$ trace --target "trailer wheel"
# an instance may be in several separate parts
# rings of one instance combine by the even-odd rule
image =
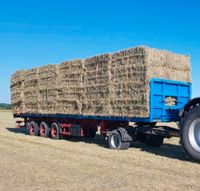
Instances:
[[[186,113],[181,124],[180,134],[181,136],[181,142],[185,151],[190,157],[192,159],[199,162],[200,160],[200,106],[196,106],[196,107],[191,108],[188,113]]]
[[[118,131],[117,130],[113,130],[109,136],[108,142],[109,140],[109,146],[111,149],[120,150],[125,150],[129,148],[130,146],[130,142],[122,142],[122,137]]]
[[[47,123],[45,122],[41,122],[40,124],[39,133],[41,137],[49,137],[50,131],[50,129]]]
[[[53,139],[60,139],[61,138],[60,134],[61,132],[60,127],[57,123],[53,123],[51,126],[50,133],[50,137]]]
[[[28,134],[29,134],[30,124],[30,122],[26,122],[25,126]]]
[[[34,136],[38,136],[39,134],[39,128],[38,124],[34,121],[31,121],[29,124],[29,135]]]
[[[163,143],[164,142],[164,138],[162,136],[154,135],[147,135],[145,139],[145,143],[147,146],[160,147]]]

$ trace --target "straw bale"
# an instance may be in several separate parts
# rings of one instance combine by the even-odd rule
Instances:
[[[27,70],[24,74],[24,106],[24,113],[38,113],[38,98],[38,78],[37,71],[38,73],[38,68],[32,68],[34,69]]]
[[[11,101],[13,113],[23,113],[24,111],[24,94],[23,90],[24,86],[24,72],[26,71],[22,70],[19,70],[21,71],[18,71],[14,74],[12,75],[11,80]]]
[[[65,62],[59,65],[58,66],[59,75],[57,79],[58,94],[57,101],[57,110],[56,108],[57,113],[62,113],[77,114],[81,114],[82,110],[82,106],[83,96],[82,98],[83,90],[83,64],[82,60],[75,60],[73,61]]]
[[[187,82],[191,82],[191,70],[190,57],[188,56],[173,53],[168,51],[155,49],[151,48],[145,48],[146,54],[146,61],[148,70],[147,73],[147,78],[151,79],[152,78],[159,78],[173,80]]]
[[[38,108],[38,112],[41,113],[52,114],[56,112],[57,104],[57,78],[58,74],[57,65],[46,65],[48,66],[44,66],[38,69]]]
[[[89,58],[84,61],[84,81],[83,100],[82,111],[83,115],[99,115],[97,116],[109,115],[111,114],[110,105],[110,100],[109,96],[110,92],[109,88],[110,82],[110,70],[111,58],[111,54],[104,54]]]
[[[140,48],[135,48],[122,51],[114,53],[112,57],[111,72],[110,101],[112,113],[113,116],[124,116],[147,117],[149,110],[148,105],[147,84],[146,77],[146,73],[147,69],[145,63],[145,51],[143,47],[138,47]]]

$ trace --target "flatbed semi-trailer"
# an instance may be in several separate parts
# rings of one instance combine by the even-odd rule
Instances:
[[[98,129],[101,135],[108,140],[110,148],[119,150],[126,149],[130,146],[131,141],[139,140],[153,146],[161,146],[164,139],[174,136],[181,138],[181,143],[186,152],[193,160],[200,161],[200,98],[191,99],[191,70],[190,57],[186,55],[175,54],[168,51],[141,46],[112,53],[103,54],[88,58],[69,61],[64,62],[60,64],[53,64],[27,70],[20,70],[11,76],[11,98],[14,117],[22,117],[30,135],[45,137],[56,139],[71,135],[76,136],[94,137]],[[169,122],[177,122],[179,125],[179,130],[169,127]],[[168,126],[165,126],[158,122],[166,122]],[[16,123],[21,123],[18,119]]]
[[[33,136],[49,137],[53,139],[59,139],[65,136],[84,136],[90,138],[95,137],[96,133],[99,129],[102,136],[108,140],[110,148],[120,150],[128,149],[132,141],[136,141],[138,140],[145,143],[150,146],[154,146],[158,147],[162,145],[164,138],[177,137],[181,137],[181,142],[187,154],[195,161],[200,161],[200,98],[198,98],[191,100],[191,83],[160,79],[151,79],[149,86],[150,86],[149,108],[150,114],[148,118],[143,118],[116,116],[99,116],[81,115],[59,114],[18,113],[14,113],[14,118],[23,118],[29,134]],[[157,124],[159,122],[178,122],[180,128],[176,129],[171,127]]]

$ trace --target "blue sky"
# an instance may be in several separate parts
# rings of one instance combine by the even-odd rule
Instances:
[[[115,0],[75,0],[71,1],[63,0],[37,0],[31,1],[19,0],[0,0],[0,93],[0,102],[10,103],[10,92],[9,88],[10,80],[10,75],[19,69],[26,69],[37,66],[54,63],[59,63],[66,60],[77,58],[83,58],[101,53],[110,52],[126,48],[140,45],[144,45],[156,48],[167,49],[178,53],[191,55],[192,67],[193,89],[193,97],[200,96],[200,88],[199,84],[200,70],[200,1],[198,0],[132,0],[125,0],[121,1]]]

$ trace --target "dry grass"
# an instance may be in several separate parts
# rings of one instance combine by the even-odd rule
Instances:
[[[175,138],[174,139],[166,140],[164,145],[160,148],[149,148],[141,144],[134,144],[128,151],[114,151],[106,148],[106,142],[98,138],[92,141],[85,139],[69,138],[66,140],[55,141],[38,137],[31,137],[25,134],[25,129],[15,129],[11,112],[0,111],[0,190],[53,190],[145,190],[200,190],[200,165],[187,161],[181,147],[178,144],[179,140]]]

